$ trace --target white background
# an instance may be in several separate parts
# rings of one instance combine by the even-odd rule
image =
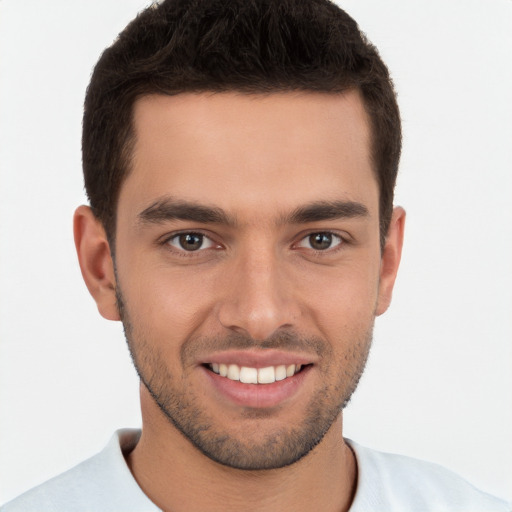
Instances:
[[[403,116],[404,149],[396,201],[408,210],[407,238],[392,309],[377,322],[374,346],[365,378],[345,414],[346,436],[370,446],[435,461],[453,469],[484,489],[512,500],[512,0],[348,0],[343,4],[380,50],[396,81]],[[0,0],[0,503],[100,450],[116,428],[139,425],[138,384],[128,356],[120,325],[102,320],[83,284],[74,253],[70,223],[75,206],[83,202],[80,151],[82,101],[90,72],[101,51],[146,2],[141,0]]]

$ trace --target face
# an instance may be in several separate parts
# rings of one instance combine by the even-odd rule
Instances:
[[[378,189],[370,158],[368,120],[357,92],[340,95],[284,93],[267,95],[217,94],[184,94],[173,97],[153,96],[140,99],[135,105],[134,122],[136,137],[132,170],[121,189],[117,211],[115,291],[129,346],[147,397],[158,405],[158,411],[200,451],[224,465],[247,469],[277,468],[296,462],[318,444],[337,419],[356,386],[369,352],[374,317],[386,309],[396,269],[385,263],[379,246]],[[98,302],[101,313],[110,318],[109,307]]]

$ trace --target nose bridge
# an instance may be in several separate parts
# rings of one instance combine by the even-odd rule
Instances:
[[[269,245],[265,246],[260,244],[256,250],[246,249],[240,252],[235,261],[225,282],[226,287],[223,300],[219,311],[219,319],[223,326],[232,330],[244,333],[256,339],[265,339],[277,330],[284,327],[291,327],[298,316],[298,305],[294,303],[293,297],[290,293],[283,261],[279,257],[275,248]]]

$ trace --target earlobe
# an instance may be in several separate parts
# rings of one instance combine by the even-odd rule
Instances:
[[[116,300],[114,267],[109,244],[105,231],[101,223],[94,215],[88,206],[80,206],[75,212],[73,221],[74,231],[74,239],[82,275],[89,291],[96,302],[100,314],[105,318],[111,320],[120,320]]]
[[[379,285],[379,293],[375,315],[382,315],[388,308],[391,302],[392,294],[394,285],[400,262],[403,243],[406,214],[404,209],[400,207],[395,207],[392,216],[385,244],[382,252]]]

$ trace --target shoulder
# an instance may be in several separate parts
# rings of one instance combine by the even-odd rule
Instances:
[[[103,510],[122,510],[127,512],[154,511],[158,510],[141,491],[124,460],[122,449],[123,444],[135,443],[139,432],[126,430],[116,433],[104,450],[71,469],[28,491],[0,508],[0,512],[61,512],[91,512]]]
[[[508,512],[512,510],[506,502],[479,490],[461,477],[441,466],[409,457],[376,451],[348,441],[356,456],[358,467],[358,482],[356,494],[351,512],[382,510],[426,512]]]

